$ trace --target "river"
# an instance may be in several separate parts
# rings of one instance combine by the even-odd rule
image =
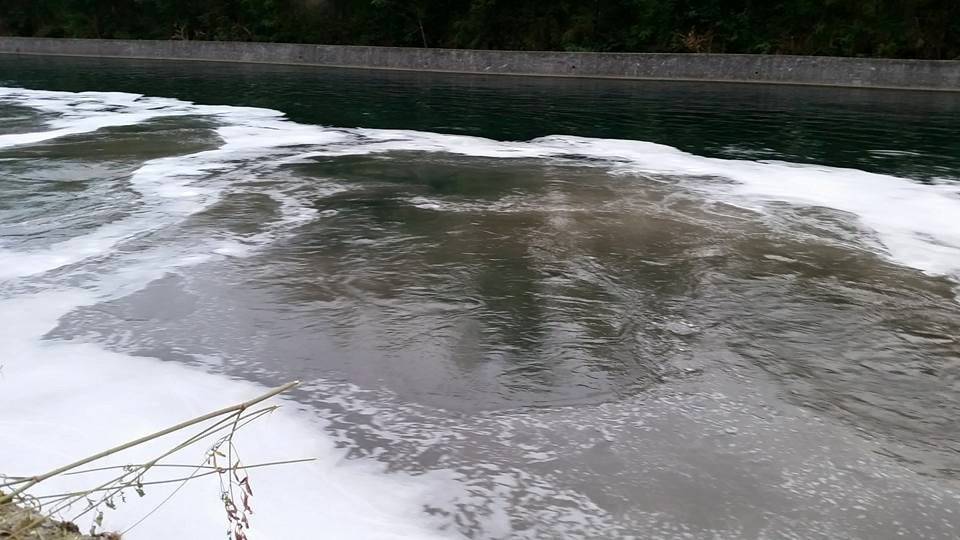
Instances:
[[[317,462],[256,471],[252,538],[957,538],[960,520],[960,94],[748,85],[489,77],[241,65],[0,56],[0,414],[0,473],[30,475],[294,379],[303,381],[274,416],[251,428],[237,444],[247,462],[310,456]],[[204,538],[224,534],[226,524],[216,486],[198,480],[128,534],[132,538]],[[105,524],[122,531],[163,498],[162,488],[107,514]]]

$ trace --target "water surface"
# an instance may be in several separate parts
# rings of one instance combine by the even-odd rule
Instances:
[[[10,336],[26,352],[54,343],[92,344],[113,359],[184,365],[229,379],[272,385],[293,379],[306,381],[293,397],[302,419],[316,418],[315,435],[335,442],[349,463],[375,463],[423,489],[401,495],[415,504],[395,512],[432,533],[467,538],[899,538],[954,538],[960,523],[960,378],[960,95],[732,85],[498,78],[228,65],[0,57],[0,294],[11,322],[21,303],[60,307],[36,336]],[[384,538],[374,524],[344,515],[353,537]],[[91,299],[53,304],[44,293],[81,290]],[[94,369],[99,359],[78,359],[72,370]],[[272,534],[303,536],[289,524]]]

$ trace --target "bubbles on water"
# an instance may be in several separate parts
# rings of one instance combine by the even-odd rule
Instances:
[[[844,428],[782,403],[775,393],[782,387],[804,406],[823,411],[835,405],[854,426],[894,426],[890,455],[907,462],[916,450],[897,447],[898,415],[918,416],[921,443],[938,444],[956,401],[922,401],[943,389],[932,378],[951,368],[897,347],[897,357],[851,355],[842,343],[870,352],[874,325],[891,324],[910,346],[952,351],[950,322],[919,331],[907,321],[877,321],[877,314],[907,307],[946,320],[953,311],[941,304],[936,285],[877,262],[877,252],[930,273],[955,274],[960,246],[952,220],[960,208],[955,186],[929,186],[894,177],[820,166],[704,158],[650,143],[553,136],[522,143],[407,131],[328,128],[291,123],[277,111],[211,106],[124,94],[68,94],[3,88],[0,98],[45,111],[49,130],[0,134],[0,146],[21,147],[162,118],[210,118],[218,146],[146,160],[126,180],[136,199],[118,220],[92,216],[87,230],[41,248],[3,248],[0,277],[25,286],[87,289],[83,300],[50,296],[48,308],[25,322],[38,335],[10,337],[27,359],[51,360],[65,378],[83,368],[86,382],[122,373],[144,377],[155,393],[170,385],[203,398],[214,389],[241,390],[223,379],[81,344],[81,335],[126,350],[152,345],[135,333],[81,333],[113,317],[130,317],[135,311],[101,311],[153,284],[152,298],[184,296],[179,283],[164,290],[158,280],[213,262],[216,281],[228,281],[226,258],[269,266],[264,249],[289,242],[297,251],[328,249],[323,260],[288,256],[297,287],[319,290],[295,309],[325,308],[337,313],[342,328],[382,329],[390,340],[348,339],[349,347],[409,361],[393,369],[426,379],[433,360],[397,354],[410,343],[414,352],[435,351],[422,327],[432,320],[459,339],[455,355],[481,350],[488,361],[469,382],[507,390],[508,396],[539,396],[543,407],[457,413],[318,379],[297,398],[321,411],[336,439],[352,457],[378,460],[407,475],[404,485],[329,470],[362,500],[396,488],[406,495],[385,510],[387,528],[425,535],[409,501],[427,499],[426,508],[448,532],[485,537],[673,537],[684,534],[726,537],[815,534],[871,537],[907,523],[931,538],[953,527],[958,495],[945,481],[920,479]],[[432,194],[380,199],[375,177],[371,187],[306,173],[321,162],[360,156],[383,158],[392,169],[451,155],[454,168],[478,158],[486,170],[503,161],[540,170],[546,189],[516,193],[502,187],[460,196],[454,181],[434,182]],[[212,372],[263,380],[284,374],[263,362],[258,344],[240,340],[254,358],[217,356],[158,339],[178,360],[197,356]],[[481,261],[488,272],[472,282],[452,264],[447,281],[419,282],[417,272],[434,270],[444,250]],[[229,339],[227,305],[195,299],[195,305],[168,305],[171,322],[205,308],[219,313],[207,321]],[[284,419],[285,443],[326,445],[303,413]],[[456,222],[462,229],[439,240],[437,220],[415,230],[410,211]],[[4,289],[11,314],[32,297],[22,289]],[[756,223],[783,225],[783,245],[772,245]],[[359,214],[376,224],[361,234],[341,228]],[[779,387],[755,375],[751,362],[779,379]],[[347,513],[365,532],[384,525]],[[350,273],[326,291],[321,278],[342,278],[329,268]],[[36,337],[77,339],[43,348]],[[91,357],[88,364],[64,364],[66,354]],[[237,296],[248,282],[219,284]],[[339,293],[365,309],[344,310]],[[272,318],[293,316],[257,303]],[[486,327],[468,317],[485,310]],[[442,489],[418,488],[439,478]],[[918,298],[886,305],[896,295]],[[141,326],[156,325],[154,309]],[[301,481],[299,495],[317,487]],[[15,366],[30,376],[31,363]],[[670,392],[651,383],[671,382]],[[917,385],[933,390],[916,397]]]

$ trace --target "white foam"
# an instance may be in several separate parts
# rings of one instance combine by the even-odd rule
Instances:
[[[217,201],[228,184],[212,181],[210,177],[237,170],[238,163],[268,156],[274,149],[302,144],[329,144],[345,139],[344,134],[314,126],[296,124],[282,119],[282,113],[266,109],[222,106],[200,106],[174,99],[146,97],[133,94],[93,92],[76,93],[28,90],[0,87],[0,101],[7,100],[57,116],[49,121],[50,131],[0,136],[0,147],[28,145],[69,135],[92,132],[107,127],[138,124],[153,118],[186,115],[211,117],[220,124],[216,132],[224,142],[218,149],[147,161],[130,176],[130,186],[143,196],[134,216],[105,224],[90,232],[43,248],[22,252],[0,249],[0,280],[37,275],[108,253],[119,244],[137,235],[175,223],[210,206]],[[305,209],[290,217],[291,221],[303,222]],[[218,252],[237,254],[235,248],[221,248]]]
[[[586,152],[590,155],[629,160],[621,169],[636,172],[725,178],[734,181],[733,185],[704,184],[704,190],[718,194],[730,194],[761,203],[786,202],[804,206],[818,206],[846,212],[879,235],[888,256],[896,262],[932,274],[960,277],[960,185],[925,185],[907,179],[851,169],[768,161],[762,162],[701,157],[669,147],[644,142],[595,140],[570,137],[551,137],[540,140],[541,144]]]
[[[8,412],[0,420],[0,461],[5,475],[33,475],[158,429],[249,398],[266,390],[251,383],[230,380],[174,363],[110,352],[93,343],[44,341],[61,317],[75,309],[131,294],[174,269],[210,261],[219,254],[241,256],[277,237],[283,230],[314,218],[317,212],[292,195],[277,190],[270,194],[281,203],[281,223],[273,230],[242,244],[230,239],[183,240],[127,255],[109,265],[98,265],[96,275],[80,289],[66,287],[0,299],[0,341],[4,348],[0,386],[0,409]],[[132,124],[162,115],[217,114],[224,145],[215,150],[145,162],[130,178],[131,187],[142,195],[139,208],[130,216],[98,227],[95,231],[37,250],[21,252],[9,249],[0,251],[0,279],[35,275],[71,264],[84,265],[92,260],[116,255],[117,246],[129,238],[179,222],[214,203],[229,185],[217,175],[232,171],[238,162],[250,162],[270,148],[294,144],[299,135],[278,131],[273,111],[227,107],[198,107],[182,102],[120,94],[75,94],[0,89],[0,97],[62,116],[51,122],[52,131],[0,139],[0,144],[28,144],[111,126]],[[237,440],[245,464],[313,456],[314,462],[260,470],[251,475],[254,492],[251,536],[259,539],[318,538],[420,539],[436,536],[421,511],[427,492],[436,489],[431,476],[413,477],[384,473],[371,464],[346,463],[324,430],[324,421],[289,407],[244,429]],[[191,482],[125,538],[215,538],[225,534],[227,524],[215,476]],[[107,513],[103,528],[121,531],[134,524],[170,493],[173,486],[149,487],[143,500],[128,491],[127,502]],[[55,478],[39,486],[34,495],[96,486],[96,476]],[[114,464],[142,461],[155,455],[160,446],[154,443],[112,459]],[[196,464],[204,460],[203,447],[175,456],[177,461]],[[343,136],[304,125],[315,141],[333,141]]]
[[[176,101],[159,98],[145,98],[139,95],[122,93],[90,92],[76,93],[42,91],[0,87],[0,100],[15,102],[19,105],[57,116],[48,123],[51,129],[35,132],[0,135],[0,148],[4,147],[33,144],[62,137],[95,131],[102,128],[132,125],[157,117],[191,114],[186,108],[170,107]]]
[[[848,213],[863,226],[875,232],[882,243],[885,255],[898,263],[932,274],[960,278],[960,188],[955,184],[926,185],[903,178],[853,169],[772,161],[731,160],[698,156],[667,146],[648,142],[560,136],[545,137],[524,143],[507,143],[472,137],[389,130],[356,130],[371,142],[353,147],[337,147],[305,154],[306,159],[315,155],[338,155],[396,151],[446,152],[481,157],[504,158],[587,158],[606,160],[605,165],[625,173],[675,175],[699,178],[695,188],[705,195],[751,203],[751,208],[767,203],[784,202],[802,206],[824,207]],[[712,178],[727,182],[710,182]]]
[[[760,207],[775,201],[843,210],[877,233],[889,258],[933,274],[960,276],[960,189],[952,184],[929,186],[896,177],[822,166],[705,158],[653,143],[552,136],[527,142],[499,142],[481,138],[397,130],[335,129],[292,123],[276,111],[249,108],[201,106],[177,100],[116,93],[72,93],[0,88],[0,98],[52,114],[48,131],[0,136],[0,147],[31,144],[165,116],[210,116],[224,144],[214,150],[148,161],[132,175],[129,185],[141,195],[138,211],[83,235],[35,251],[0,250],[0,279],[32,276],[68,265],[116,255],[118,245],[135,236],[178,222],[212,205],[239,180],[234,174],[325,156],[397,151],[445,152],[487,158],[559,159],[601,165],[623,173],[677,175],[696,179],[695,187],[709,197],[731,198]],[[0,341],[5,345],[0,384],[0,409],[8,412],[0,422],[0,463],[7,474],[33,474],[151,430],[254,395],[263,389],[249,383],[232,381],[173,363],[112,353],[90,343],[51,342],[41,339],[61,317],[74,309],[131,293],[173,269],[212,260],[216,256],[246,256],[255,248],[280,238],[293,227],[324,216],[287,190],[264,189],[281,204],[280,224],[257,236],[200,240],[180,239],[178,244],[132,254],[80,290],[67,288],[0,299]],[[421,538],[430,536],[417,502],[431,486],[422,479],[388,476],[339,462],[341,457],[309,414],[286,411],[251,429],[239,440],[246,462],[311,455],[321,459],[312,465],[265,471],[254,475],[257,538]],[[129,538],[207,538],[224,533],[224,516],[215,485],[198,481],[170,502]],[[159,488],[142,502],[124,504],[105,523],[121,530],[163,497]],[[440,208],[436,200],[418,199],[412,203],[431,209]],[[70,488],[69,480],[55,487]]]
[[[29,475],[41,472],[178,422],[260,394],[265,390],[251,383],[232,381],[177,364],[107,352],[94,344],[41,341],[42,336],[54,326],[58,318],[73,309],[99,301],[95,296],[79,290],[61,290],[0,302],[0,340],[4,345],[3,376],[0,380],[0,408],[6,412],[0,420],[0,459],[5,473]],[[251,481],[254,489],[252,537],[260,539],[319,538],[359,538],[380,539],[429,538],[434,536],[420,516],[420,506],[433,480],[383,474],[370,466],[342,463],[342,454],[324,434],[323,423],[295,410],[289,402],[286,408],[242,430],[236,442],[246,464],[303,457],[317,457],[316,462],[251,471]],[[224,534],[227,523],[214,476],[190,482],[156,513],[124,538],[217,538]],[[104,525],[112,530],[125,530],[166,497],[174,486],[154,486],[143,499],[128,491],[127,502],[107,513]],[[52,493],[95,485],[96,476],[53,479],[34,494]],[[145,461],[167,446],[154,444],[125,454],[111,464]],[[204,448],[196,448],[171,457],[173,462],[202,463]],[[177,441],[169,438],[161,442],[168,446]]]
[[[14,134],[0,137],[0,144],[20,144],[117,125],[134,124],[157,116],[209,115],[223,124],[217,131],[225,143],[217,150],[188,157],[168,158],[148,163],[133,179],[145,178],[162,196],[188,198],[204,195],[186,181],[205,172],[229,168],[238,155],[270,157],[277,164],[308,160],[316,156],[352,155],[396,151],[442,152],[489,158],[587,158],[606,161],[620,171],[727,179],[731,183],[701,182],[701,191],[709,195],[738,198],[753,203],[780,202],[829,208],[847,213],[878,235],[888,256],[896,262],[936,275],[960,276],[960,228],[955,225],[960,212],[960,188],[956,184],[924,185],[907,179],[850,169],[767,161],[730,160],[697,156],[671,147],[647,142],[559,136],[546,137],[527,142],[502,142],[476,137],[420,132],[407,130],[333,129],[287,121],[279,111],[240,107],[196,105],[179,100],[118,93],[72,93],[0,88],[0,98],[61,116],[50,124],[55,129],[36,134]]]

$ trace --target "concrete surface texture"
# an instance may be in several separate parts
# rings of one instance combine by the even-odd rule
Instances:
[[[69,39],[0,37],[0,54],[18,54],[288,64],[338,67],[511,75],[765,83],[960,91],[960,61],[941,61],[761,55],[635,53],[542,52],[404,48],[244,42]]]

